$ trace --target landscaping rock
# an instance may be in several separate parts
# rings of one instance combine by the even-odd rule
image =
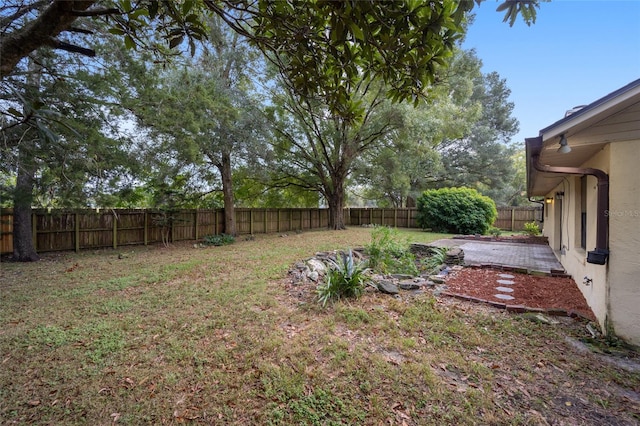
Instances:
[[[464,251],[459,247],[453,247],[447,251],[445,261],[445,265],[460,265],[464,264]]]
[[[431,275],[428,279],[437,284],[443,284],[445,283],[445,279],[443,276],[435,275]]]
[[[412,280],[404,280],[398,283],[398,287],[403,290],[416,290],[421,288],[422,286],[418,283]]]
[[[527,314],[523,314],[523,317],[528,319],[534,322],[552,325],[557,324],[560,322],[556,320],[541,313],[525,313]]]
[[[377,282],[376,283],[377,287],[382,293],[394,295],[399,293],[399,288],[392,281],[386,280],[382,280]]]
[[[391,274],[390,277],[395,279],[402,280],[411,280],[415,277],[413,275],[403,274]]]
[[[430,256],[432,253],[433,246],[427,244],[419,243],[412,243],[409,249],[412,254],[419,256]]]
[[[311,271],[316,273],[319,275],[323,275],[326,273],[327,267],[325,263],[318,259],[313,258],[306,261],[306,265],[308,266]]]

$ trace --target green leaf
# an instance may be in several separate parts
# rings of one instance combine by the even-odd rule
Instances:
[[[358,25],[351,21],[350,26],[350,27],[354,37],[359,40],[364,41],[365,41],[365,39],[364,34],[362,30]]]
[[[11,115],[15,117],[23,117],[23,114],[19,111],[12,107],[11,107],[7,109],[7,112]]]
[[[184,36],[180,36],[178,37],[172,38],[169,43],[169,48],[172,49],[181,44],[184,39]]]
[[[135,43],[133,39],[130,35],[126,35],[124,40],[125,46],[128,49],[134,49],[135,47]]]
[[[125,33],[121,28],[115,27],[113,27],[108,30],[109,33],[117,35],[124,35]]]
[[[183,15],[187,15],[189,11],[193,8],[193,0],[185,0],[182,6],[182,13]]]

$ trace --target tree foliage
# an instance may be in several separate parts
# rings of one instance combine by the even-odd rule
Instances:
[[[12,141],[6,145],[24,174],[16,176],[16,186],[24,185],[23,195],[36,184],[36,176],[51,176],[52,200],[76,200],[60,194],[65,185],[80,194],[93,185],[97,193],[110,193],[112,202],[124,196],[139,197],[141,193],[121,181],[131,163],[125,141],[118,127],[123,121],[106,120],[117,107],[113,103],[117,89],[139,96],[145,88],[120,86],[115,79],[108,80],[112,87],[101,86],[104,94],[78,85],[67,91],[57,104],[44,96],[48,82],[37,81],[41,75],[49,76],[59,90],[70,74],[80,75],[80,67],[68,68],[46,58],[95,57],[100,43],[115,35],[128,49],[144,48],[163,58],[188,49],[193,57],[198,53],[198,42],[212,36],[210,17],[217,16],[229,27],[252,42],[277,67],[298,117],[281,122],[279,146],[281,160],[290,155],[292,167],[288,183],[321,191],[332,211],[332,226],[342,228],[339,213],[344,202],[344,184],[353,169],[354,160],[391,133],[391,120],[370,108],[372,99],[381,106],[383,100],[421,102],[441,76],[436,70],[446,66],[464,29],[466,14],[482,0],[460,2],[453,0],[426,2],[411,0],[395,2],[309,0],[305,1],[257,0],[253,2],[230,0],[187,0],[180,2],[150,0],[74,1],[9,0],[0,5],[0,79],[13,88],[1,102],[3,138]],[[166,190],[175,191],[187,176],[204,176],[198,166],[205,162],[194,158],[197,135],[206,134],[200,122],[186,118],[163,141],[180,139],[192,141],[180,152],[194,161]],[[224,87],[209,96],[220,97],[211,111],[216,121],[228,123],[208,135],[226,143],[238,137],[222,130],[243,128],[238,113],[242,106],[229,103]],[[500,7],[512,25],[518,13],[529,23],[535,19],[536,0],[508,0]],[[209,89],[205,83],[192,84],[184,72],[182,83],[187,87],[200,87],[173,104],[184,114],[198,108],[188,98]],[[203,153],[212,165],[223,167],[222,180],[231,176],[230,150],[220,150],[221,157]],[[87,77],[100,75],[98,62],[91,62],[84,72]],[[166,165],[176,165],[170,150],[163,153]],[[207,65],[214,73],[223,61],[218,58]],[[33,87],[34,97],[18,87]],[[53,176],[61,173],[64,179],[56,181]],[[46,167],[43,158],[54,159]],[[34,204],[29,196],[24,206]],[[40,150],[41,158],[30,153]],[[304,151],[310,146],[312,155]]]
[[[479,74],[473,79],[474,89],[469,101],[479,105],[482,113],[462,137],[444,139],[438,148],[442,159],[443,167],[434,180],[434,186],[441,187],[463,186],[474,188],[486,195],[491,195],[503,205],[507,197],[504,193],[512,182],[515,172],[512,159],[515,149],[511,139],[518,131],[518,122],[512,115],[514,105],[509,99],[510,92],[505,82],[495,71],[488,74]]]
[[[353,102],[364,112],[356,121],[337,114],[332,114],[328,105],[320,101],[299,97],[289,88],[287,97],[278,96],[274,97],[273,120],[275,133],[274,144],[274,156],[271,163],[273,187],[294,186],[321,194],[330,209],[329,227],[335,229],[343,229],[345,225],[342,216],[342,211],[345,204],[345,187],[356,160],[370,150],[377,148],[387,136],[399,126],[398,116],[395,108],[384,96],[384,85],[362,82],[352,93]],[[286,83],[283,87],[287,90]]]
[[[19,260],[32,260],[36,258],[31,242],[31,207],[70,207],[103,204],[102,194],[121,191],[126,184],[121,177],[136,166],[131,157],[126,138],[122,138],[110,125],[109,116],[115,110],[109,99],[112,89],[117,89],[118,83],[107,88],[102,80],[101,69],[96,67],[90,72],[72,56],[53,55],[43,50],[27,64],[19,65],[24,72],[1,80],[3,107],[9,112],[0,119],[3,161],[0,167],[0,174],[16,179],[2,179],[12,184],[3,187],[3,197],[11,198],[14,209],[14,259]],[[59,71],[55,74],[49,71],[54,68]],[[64,70],[64,78],[60,76]]]
[[[376,200],[379,205],[388,205],[396,207],[415,206],[415,200],[422,191],[432,186],[443,173],[443,162],[439,149],[444,141],[461,138],[470,133],[473,126],[479,119],[482,109],[481,104],[472,98],[474,90],[474,81],[480,74],[480,61],[471,53],[458,50],[447,67],[440,67],[438,74],[440,79],[439,83],[431,88],[428,101],[413,107],[405,104],[398,108],[402,119],[402,126],[390,137],[386,146],[381,151],[373,151],[358,162],[356,173],[356,180],[366,187],[367,197]]]
[[[139,124],[148,130],[152,148],[158,157],[173,153],[171,160],[161,163],[170,164],[181,176],[190,175],[195,186],[200,186],[201,195],[215,191],[221,192],[225,211],[225,233],[235,235],[234,191],[232,174],[235,166],[253,164],[265,147],[266,123],[260,110],[248,71],[256,69],[258,64],[253,53],[237,35],[213,20],[208,24],[212,34],[198,57],[159,74],[157,79],[143,79],[144,87],[131,102],[131,109],[136,114]]]

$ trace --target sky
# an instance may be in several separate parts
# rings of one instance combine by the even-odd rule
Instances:
[[[511,141],[523,144],[525,137],[537,136],[540,130],[563,118],[566,111],[575,106],[589,104],[635,80],[640,79],[640,0],[553,0],[549,3],[541,3],[535,24],[528,27],[521,19],[512,27],[502,21],[504,13],[495,10],[499,3],[494,0],[485,0],[479,7],[475,5],[476,20],[469,28],[463,48],[474,49],[483,63],[482,71],[486,73],[495,71],[506,81],[511,93],[510,100],[515,104],[513,115],[520,122],[520,131]]]

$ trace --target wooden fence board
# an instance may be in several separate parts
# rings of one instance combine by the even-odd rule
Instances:
[[[184,210],[174,213],[173,226],[162,226],[165,216],[159,211],[139,209],[109,209],[97,211],[92,209],[68,210],[49,210],[36,209],[33,213],[37,252],[90,249],[159,243],[163,241],[163,232],[170,241],[198,240],[207,235],[224,233],[224,209],[208,210],[204,209]],[[236,208],[236,227],[239,235],[296,231],[327,228],[329,219],[328,209],[308,208],[263,209]],[[417,208],[386,209],[370,208],[348,208],[344,210],[345,225],[358,226],[372,224],[403,228],[417,228]],[[494,225],[501,229],[518,231],[524,229],[524,223],[541,220],[541,209],[533,207],[498,208],[498,218]],[[0,214],[0,253],[11,253],[13,249],[12,228],[12,209],[4,209]]]

